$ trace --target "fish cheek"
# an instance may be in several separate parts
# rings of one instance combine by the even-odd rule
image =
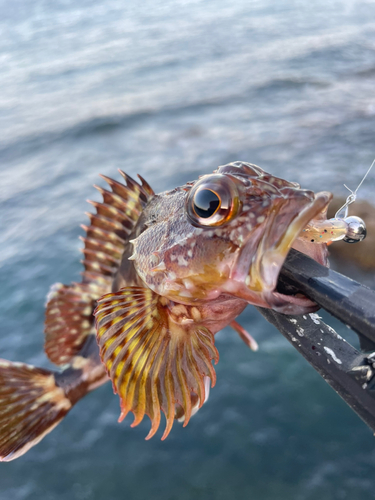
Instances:
[[[183,247],[174,247],[165,257],[166,270],[164,271],[162,282],[160,282],[160,289],[155,291],[175,301],[182,301],[188,303],[194,303],[198,300],[206,300],[212,297],[213,291],[218,294],[221,290],[228,279],[235,260],[236,246],[229,242],[217,239],[211,237],[204,242],[192,245],[188,244]]]

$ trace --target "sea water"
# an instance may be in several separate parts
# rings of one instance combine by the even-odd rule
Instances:
[[[101,199],[92,185],[101,182],[98,172],[119,179],[118,168],[143,175],[157,192],[175,187],[228,162],[243,159],[307,188],[344,194],[343,182],[355,189],[375,155],[375,3],[368,0],[256,0],[209,1],[197,0],[89,0],[0,0],[0,356],[50,368],[43,352],[44,300],[51,283],[80,280],[80,224],[85,222],[86,198]],[[119,403],[109,383],[83,399],[50,435],[18,461],[0,465],[0,500],[179,499],[326,500],[371,498],[374,492],[375,440],[370,431],[283,337],[249,306],[240,321],[259,342],[260,350],[252,353],[229,327],[216,335],[220,361],[216,368],[218,380],[209,400],[185,428],[176,423],[166,442],[160,442],[162,430],[149,442],[143,441],[150,427],[147,417],[136,429],[130,429],[131,416],[118,425]],[[371,200],[375,185],[374,176],[367,178],[360,195]],[[347,329],[326,318],[344,336]]]

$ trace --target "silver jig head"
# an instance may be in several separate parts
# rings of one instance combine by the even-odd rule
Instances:
[[[349,216],[344,219],[348,226],[346,234],[342,241],[349,243],[356,243],[364,240],[367,234],[366,226],[364,222],[360,217],[354,216]]]

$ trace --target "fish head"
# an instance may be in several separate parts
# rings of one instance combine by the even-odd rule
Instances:
[[[303,296],[285,295],[277,291],[278,276],[289,250],[293,247],[312,257],[323,265],[327,265],[327,250],[325,244],[317,245],[298,237],[302,230],[311,220],[324,220],[331,195],[327,192],[316,193],[300,188],[299,184],[276,177],[249,163],[235,162],[218,168],[213,174],[202,176],[196,181],[174,190],[154,197],[144,211],[143,222],[145,228],[133,242],[134,248],[133,260],[138,274],[145,283],[157,293],[177,302],[191,304],[215,300],[228,296],[237,298],[258,306],[271,308],[280,312],[294,314],[315,311],[318,306]]]

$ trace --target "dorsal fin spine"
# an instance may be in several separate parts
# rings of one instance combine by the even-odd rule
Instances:
[[[146,193],[150,196],[154,196],[155,194],[153,190],[149,184],[147,182],[141,175],[137,174],[137,175],[141,182],[142,186],[142,187]]]
[[[126,240],[120,236],[110,231],[107,231],[95,226],[89,226],[82,224],[81,225],[82,229],[87,233],[85,234],[93,233],[95,237],[96,238],[89,238],[92,239],[97,239],[104,242],[110,240],[114,242],[116,242],[117,246],[121,247],[122,248]]]
[[[87,237],[79,236],[79,239],[84,242],[86,248],[101,251],[105,250],[111,254],[111,255],[117,259],[121,258],[122,254],[121,250],[118,245],[116,245],[110,242],[104,242],[104,241]],[[85,249],[81,249],[82,252]]]

